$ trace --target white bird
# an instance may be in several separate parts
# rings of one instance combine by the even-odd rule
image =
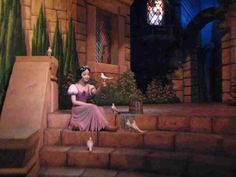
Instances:
[[[144,133],[144,131],[139,128],[136,123],[135,120],[134,120],[132,124],[132,127],[136,130],[141,133]]]
[[[52,55],[52,50],[50,46],[49,45],[47,52],[47,56],[51,57]]]
[[[119,112],[117,108],[113,102],[111,108],[114,114],[117,114]]]
[[[109,79],[112,79],[112,77],[108,77],[103,74],[105,73],[101,73],[101,80],[102,78],[104,82],[105,81]]]
[[[87,142],[87,146],[89,151],[91,152],[93,149],[93,143],[94,145],[92,138],[93,137],[89,137],[89,140]]]
[[[146,131],[141,130],[136,124],[135,120],[134,119],[132,123],[128,120],[126,123],[126,126],[127,124],[128,128],[131,128],[136,131],[140,133],[144,133]]]

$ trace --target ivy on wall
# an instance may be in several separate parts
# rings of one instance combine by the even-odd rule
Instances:
[[[33,29],[32,44],[32,55],[35,56],[39,56],[46,55],[46,52],[49,46],[49,38],[46,29],[46,18],[44,14],[44,9],[42,5],[39,12],[39,15],[37,19],[36,26],[35,25]]]
[[[26,50],[24,32],[22,28],[21,15],[21,8],[20,1],[18,0],[4,0],[0,1],[0,109],[1,111],[2,107],[10,76],[15,60],[15,56],[26,55]]]

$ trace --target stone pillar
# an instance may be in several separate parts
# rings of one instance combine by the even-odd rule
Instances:
[[[87,63],[90,65],[91,62],[95,62],[96,43],[96,21],[95,23],[96,15],[96,7],[88,4],[87,6],[87,10],[89,15],[87,15]]]
[[[125,47],[124,43],[125,39],[125,20],[124,16],[119,16],[118,19],[118,30],[119,28],[118,33],[119,36],[118,41],[118,64],[120,67],[120,73],[122,73],[126,71],[127,69],[125,65]]]
[[[183,75],[184,79],[183,86],[183,102],[188,103],[190,103],[192,101],[191,96],[191,78],[192,74],[191,69],[191,63],[192,61],[190,56],[188,56],[185,61],[184,65],[183,66]]]
[[[87,37],[87,10],[86,5],[84,0],[77,0],[77,18],[78,24],[76,25],[78,29],[78,30],[76,33],[77,49],[79,60],[80,67],[81,66],[86,64],[86,60],[87,46],[88,48],[86,39]]]
[[[236,3],[233,4],[229,6],[228,14],[225,22],[224,23],[230,28],[230,32],[225,35],[222,39],[222,43],[221,41],[222,47],[222,102],[227,102],[230,98],[230,83],[232,79],[236,77]]]
[[[191,87],[191,102],[200,102],[202,96],[200,90],[201,89],[200,85],[201,75],[199,69],[199,57],[197,55],[197,50],[198,50],[197,48],[192,52],[191,57],[191,78],[189,78],[185,79],[185,85]]]
[[[183,86],[184,82],[183,77],[183,69],[182,67],[180,68],[173,73],[171,77],[173,86],[173,88],[175,91],[176,95],[180,100],[180,102],[183,102],[184,99],[183,94]]]

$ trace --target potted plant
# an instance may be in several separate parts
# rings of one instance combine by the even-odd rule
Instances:
[[[143,97],[142,93],[139,89],[135,89],[129,96],[129,112],[131,113],[142,114],[143,112]]]

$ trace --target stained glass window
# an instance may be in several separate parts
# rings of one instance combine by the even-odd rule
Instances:
[[[148,0],[147,5],[147,23],[151,25],[163,25],[164,9],[164,4],[163,0]]]

